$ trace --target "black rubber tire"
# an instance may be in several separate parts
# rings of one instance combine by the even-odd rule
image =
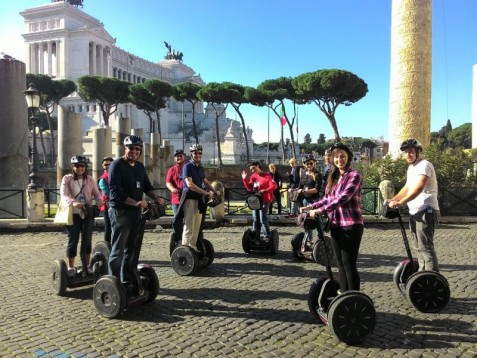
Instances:
[[[96,274],[98,277],[107,275],[109,270],[108,265],[108,259],[101,252],[95,251],[94,252],[91,259],[91,266],[93,270],[94,274]]]
[[[348,291],[336,297],[331,303],[328,309],[328,319],[329,325],[333,333],[337,336],[339,340],[349,345],[354,345],[362,342],[368,338],[374,330],[376,323],[376,312],[372,300],[366,295],[359,291]]]
[[[410,276],[417,272],[414,268],[410,261],[407,259],[400,262],[396,267],[393,274],[393,281],[402,294],[406,296],[405,286]],[[418,259],[413,259],[416,269],[418,266]]]
[[[270,254],[275,255],[278,253],[279,245],[279,235],[277,230],[275,229],[274,228],[271,232],[271,237],[269,242],[270,248]]]
[[[450,298],[450,291],[448,282],[440,273],[432,271],[419,271],[410,276],[406,284],[406,296],[408,299],[417,310],[424,313],[436,313],[445,308]]]
[[[124,312],[127,302],[127,298],[125,290],[117,277],[109,275],[100,278],[96,283],[93,290],[93,298],[94,304],[98,312],[103,316],[107,318],[115,318]]]
[[[64,260],[60,259],[56,259],[52,267],[52,286],[55,292],[59,296],[63,296],[66,292],[68,284],[67,270],[67,266]]]
[[[175,272],[181,276],[188,276],[193,275],[197,270],[199,265],[199,261],[198,254],[194,250],[189,247],[180,245],[173,252],[171,256],[171,265]]]
[[[202,239],[204,250],[205,248],[205,255],[208,259],[207,263],[203,266],[204,268],[209,266],[213,263],[215,255],[215,253],[213,245],[210,241],[206,239]]]
[[[109,258],[111,251],[111,243],[110,243],[106,241],[100,241],[96,243],[93,248],[92,251],[93,254],[97,252],[99,252],[103,254],[107,262],[109,259]]]
[[[304,232],[300,232],[293,236],[291,240],[291,246],[292,254],[295,259],[301,260],[305,259],[301,251],[301,248],[305,234]]]
[[[314,261],[323,266],[326,266],[328,262],[326,258],[323,243],[322,241],[318,239],[313,246],[312,250],[312,254]],[[331,242],[331,238],[327,236],[324,237],[328,258],[330,264],[331,266],[334,254],[334,253]]]
[[[175,232],[171,232],[169,242],[169,255],[171,256],[175,248],[181,244],[176,240],[176,234]]]
[[[242,238],[242,247],[244,252],[246,253],[250,253],[251,251],[251,250],[252,230],[249,228],[245,230],[245,231]]]
[[[148,291],[148,295],[144,303],[149,303],[155,300],[159,292],[160,286],[159,279],[154,269],[148,265],[142,264],[138,266],[138,272],[141,279],[142,286]]]

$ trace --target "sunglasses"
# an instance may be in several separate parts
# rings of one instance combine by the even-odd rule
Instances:
[[[192,152],[193,155],[202,155],[202,152],[196,151],[198,152]]]
[[[142,147],[136,146],[128,146],[128,148],[130,151],[134,150],[138,151],[142,151]]]
[[[306,166],[310,166],[314,165],[314,162],[306,162],[305,164]]]

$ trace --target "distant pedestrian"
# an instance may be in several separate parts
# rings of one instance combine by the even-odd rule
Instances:
[[[283,183],[283,180],[281,175],[277,169],[275,164],[270,162],[269,167],[270,173],[274,181],[277,185],[277,189],[273,192],[275,200],[277,203],[277,211],[278,215],[281,215],[282,210],[281,195],[281,191]],[[273,205],[273,201],[270,205],[269,210],[269,215],[273,214],[272,213]]]
[[[291,168],[291,169],[289,173],[287,172],[288,177],[289,181],[288,191],[290,195],[293,190],[298,188],[300,179],[300,172],[298,167],[296,158],[292,158],[289,160],[289,164]],[[290,214],[287,216],[290,218],[296,217],[298,212],[298,206],[296,202],[292,201],[290,205]]]

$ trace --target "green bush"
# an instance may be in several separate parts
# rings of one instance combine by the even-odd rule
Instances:
[[[477,149],[470,150],[449,148],[443,150],[439,148],[438,144],[432,144],[425,148],[422,155],[433,164],[435,169],[439,187],[451,187],[455,188],[464,187],[472,187],[476,185],[477,178],[474,171],[474,160],[477,161]],[[388,155],[381,159],[370,162],[366,161],[361,161],[354,166],[362,173],[364,178],[364,187],[377,187],[382,180],[389,180],[393,182],[396,189],[404,186],[406,179],[407,163],[402,157],[395,159]]]

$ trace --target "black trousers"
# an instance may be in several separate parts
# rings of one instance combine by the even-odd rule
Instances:
[[[332,244],[335,255],[337,260],[339,272],[340,287],[341,293],[350,290],[360,290],[360,277],[357,268],[357,260],[361,241],[364,229],[362,224],[355,225],[344,227],[331,228]]]

